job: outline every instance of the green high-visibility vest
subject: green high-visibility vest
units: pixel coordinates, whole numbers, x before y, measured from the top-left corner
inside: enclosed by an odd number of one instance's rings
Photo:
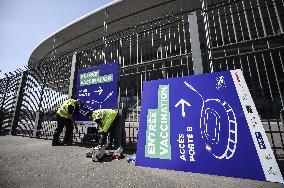
[[[75,108],[73,109],[75,109],[76,100],[72,99],[69,99],[65,101],[64,102],[57,111],[57,113],[60,117],[69,118],[71,114],[68,112],[68,106],[71,105]]]
[[[109,109],[98,109],[100,110],[95,110],[92,115],[93,120],[95,123],[95,120],[101,119],[102,125],[101,131],[103,132],[107,132],[111,125],[118,113],[118,111],[117,110]]]

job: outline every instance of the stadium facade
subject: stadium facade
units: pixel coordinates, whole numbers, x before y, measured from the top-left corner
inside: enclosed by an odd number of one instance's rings
[[[8,133],[27,136],[35,136],[48,139],[52,137],[53,131],[56,126],[54,118],[57,107],[68,97],[74,95],[76,89],[74,80],[79,70],[115,61],[119,62],[119,108],[124,109],[126,138],[129,147],[134,149],[137,138],[143,81],[186,76],[211,72],[238,69],[242,69],[273,150],[278,159],[284,158],[284,142],[283,119],[281,123],[281,111],[283,115],[284,69],[284,4],[283,0],[190,0],[122,0],[117,0],[80,18],[53,34],[36,47],[29,59],[27,70],[23,71],[18,70],[1,79],[0,102],[1,111],[0,130],[3,134]],[[81,128],[78,133],[74,133],[74,140],[80,142],[85,137],[87,132],[86,128]]]

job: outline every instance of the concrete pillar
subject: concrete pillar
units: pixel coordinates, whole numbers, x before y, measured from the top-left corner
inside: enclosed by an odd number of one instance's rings
[[[203,74],[203,69],[201,53],[200,46],[199,36],[198,29],[198,25],[197,20],[196,11],[188,15],[189,29],[190,35],[191,49],[192,55],[192,59],[194,72],[195,76],[197,74]]]
[[[78,72],[79,62],[77,60],[77,54],[76,51],[73,55],[72,60],[71,73],[69,87],[68,98],[70,99],[71,97],[75,97],[76,95],[76,85]]]

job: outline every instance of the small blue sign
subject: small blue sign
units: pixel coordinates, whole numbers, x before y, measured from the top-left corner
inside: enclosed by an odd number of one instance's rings
[[[85,69],[79,71],[77,79],[76,96],[77,99],[82,99],[86,104],[81,108],[80,113],[77,113],[75,118],[77,122],[91,121],[83,115],[87,111],[93,111],[99,109],[108,109],[117,108],[118,84],[118,62],[113,62],[115,63],[106,64]]]
[[[256,138],[260,149],[266,149],[266,147],[262,136],[260,132],[255,132]]]
[[[194,76],[143,82],[142,102],[138,138],[136,165],[150,167],[218,175],[269,181],[280,182],[283,180],[281,173],[269,144],[264,130],[241,71],[236,69],[235,71],[219,72]]]

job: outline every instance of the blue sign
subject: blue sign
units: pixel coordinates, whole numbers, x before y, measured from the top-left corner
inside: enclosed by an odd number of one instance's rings
[[[266,180],[274,182],[282,182],[283,178],[279,169],[252,99],[241,71],[231,71],[185,77],[144,82],[143,86],[142,101],[138,139],[136,165],[142,166],[209,174],[261,180]]]
[[[84,124],[84,121],[91,121],[82,114],[88,111],[93,111],[99,109],[110,109],[117,108],[118,84],[118,62],[113,62],[115,63],[106,64],[85,69],[79,71],[77,79],[76,96],[77,99],[82,99],[86,103],[77,115],[76,113],[76,121]]]

